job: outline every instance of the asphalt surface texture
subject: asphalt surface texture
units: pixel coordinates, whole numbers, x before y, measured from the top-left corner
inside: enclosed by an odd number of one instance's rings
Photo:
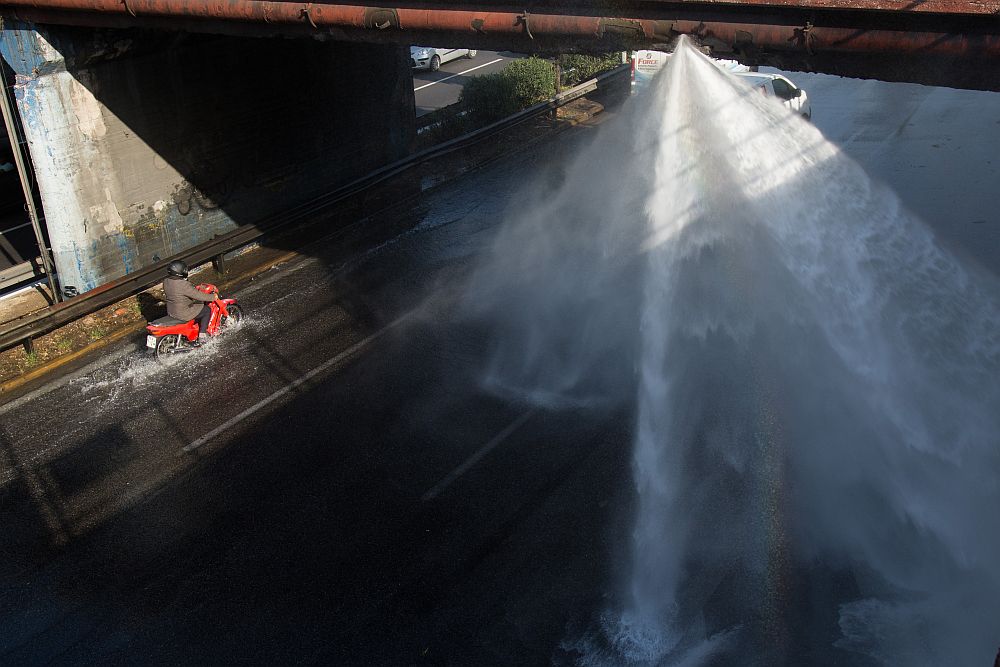
[[[426,70],[413,70],[416,111],[418,117],[457,102],[464,84],[473,77],[502,70],[507,63],[524,56],[508,52],[478,51],[474,58],[463,57],[444,63],[436,73]]]
[[[519,151],[307,249],[308,257],[275,269],[235,291],[248,316],[239,327],[172,365],[157,365],[136,341],[112,349],[90,366],[0,408],[0,664],[446,664],[461,665],[572,664],[577,657],[563,647],[622,597],[635,494],[631,473],[632,413],[541,407],[489,392],[482,383],[491,332],[460,316],[463,281],[507,215],[516,215],[516,193],[527,184],[551,177],[596,131],[585,125]],[[999,181],[979,153],[1000,148],[1000,95],[792,75],[812,98],[815,124],[874,175],[886,181],[950,243],[996,273],[1000,224],[987,191]]]
[[[460,324],[444,328],[464,269],[491,235],[517,179],[547,168],[570,148],[559,143],[511,157],[370,221],[358,238],[339,237],[310,258],[275,271],[236,293],[249,316],[241,327],[172,366],[162,367],[132,345],[110,353],[107,364],[54,384],[49,391],[4,408],[0,438],[0,521],[5,527],[0,546],[0,663],[64,662],[229,663],[234,662],[356,664],[532,662],[558,644],[563,627],[548,623],[552,607],[570,614],[598,606],[593,581],[604,576],[610,537],[594,526],[622,526],[607,499],[629,491],[627,436],[619,422],[584,414],[550,414],[496,398],[477,387],[486,336]]]

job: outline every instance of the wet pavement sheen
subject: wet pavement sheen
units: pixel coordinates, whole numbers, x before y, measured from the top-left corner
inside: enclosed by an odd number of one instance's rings
[[[106,365],[58,382],[44,393],[0,409],[0,664],[98,663],[189,664],[545,664],[567,660],[559,646],[621,595],[621,568],[632,528],[631,415],[573,408],[540,409],[492,395],[480,384],[490,336],[472,323],[452,318],[463,278],[507,212],[516,211],[518,187],[551,178],[594,130],[582,127],[498,161],[366,222],[367,251],[347,250],[335,243],[312,247],[312,257],[259,278],[236,293],[249,316],[242,326],[176,366],[162,368],[132,346],[119,348]],[[884,166],[885,150],[871,152],[847,126],[900,121],[876,118],[869,82],[860,88],[857,115],[825,116],[822,100],[858,89],[854,82],[816,78],[816,124],[871,171]],[[996,224],[989,202],[962,200],[963,223],[989,221],[951,236],[973,253]],[[904,200],[937,226],[945,205],[902,192]],[[968,93],[949,91],[953,99],[934,91],[935,109],[961,104]],[[929,113],[921,137],[943,131],[942,116]],[[188,453],[183,449],[220,426],[218,434]],[[326,362],[329,366],[304,382],[294,383]],[[905,183],[905,174],[893,172],[890,182]],[[600,166],[601,178],[613,173],[613,165]]]
[[[249,315],[241,327],[173,366],[159,367],[145,353],[126,347],[118,358],[30,400],[4,407],[0,437],[0,583],[0,656],[5,664],[132,662],[201,664],[314,662],[348,664],[533,661],[551,653],[569,619],[594,605],[594,582],[606,577],[607,535],[590,528],[615,524],[607,498],[628,494],[628,446],[620,418],[567,413],[546,414],[492,397],[478,386],[485,337],[471,325],[446,324],[468,261],[488,240],[518,179],[536,176],[586,134],[514,156],[369,221],[370,248],[360,254],[316,246],[315,256],[236,292]],[[439,483],[517,419],[524,423],[444,487]],[[254,407],[326,362],[325,370],[260,407]],[[222,425],[220,433],[192,451],[183,450]],[[567,621],[550,624],[554,609]]]

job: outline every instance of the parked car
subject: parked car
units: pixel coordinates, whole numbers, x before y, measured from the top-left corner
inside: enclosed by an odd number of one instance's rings
[[[735,75],[745,80],[765,95],[777,97],[783,106],[798,113],[808,120],[811,119],[811,106],[807,94],[788,79],[780,74],[753,72],[736,72]]]
[[[443,63],[462,57],[474,58],[477,54],[477,50],[463,49],[444,49],[431,47],[411,46],[410,48],[412,68],[417,69],[428,69],[431,71],[437,71]]]
[[[713,63],[720,68],[746,80],[752,86],[758,89],[762,94],[778,98],[783,106],[802,115],[807,120],[811,119],[811,106],[807,94],[787,78],[779,74],[763,73],[754,71],[734,60],[713,59]],[[640,92],[647,87],[654,77],[668,63],[671,53],[647,50],[640,50],[631,53],[632,69],[632,94]]]

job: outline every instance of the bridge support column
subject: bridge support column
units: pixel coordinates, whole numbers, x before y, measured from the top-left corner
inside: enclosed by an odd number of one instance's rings
[[[61,285],[85,291],[241,226],[253,223],[316,196],[408,153],[414,134],[414,102],[407,53],[403,47],[290,39],[240,37],[149,31],[49,27],[5,24],[0,53],[16,75],[15,94],[42,200],[46,224]]]

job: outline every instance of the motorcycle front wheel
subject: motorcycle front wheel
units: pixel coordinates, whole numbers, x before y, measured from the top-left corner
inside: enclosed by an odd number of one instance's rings
[[[240,306],[236,304],[232,304],[227,307],[228,317],[224,316],[220,323],[220,328],[227,328],[231,326],[238,325],[243,319],[244,314]]]

